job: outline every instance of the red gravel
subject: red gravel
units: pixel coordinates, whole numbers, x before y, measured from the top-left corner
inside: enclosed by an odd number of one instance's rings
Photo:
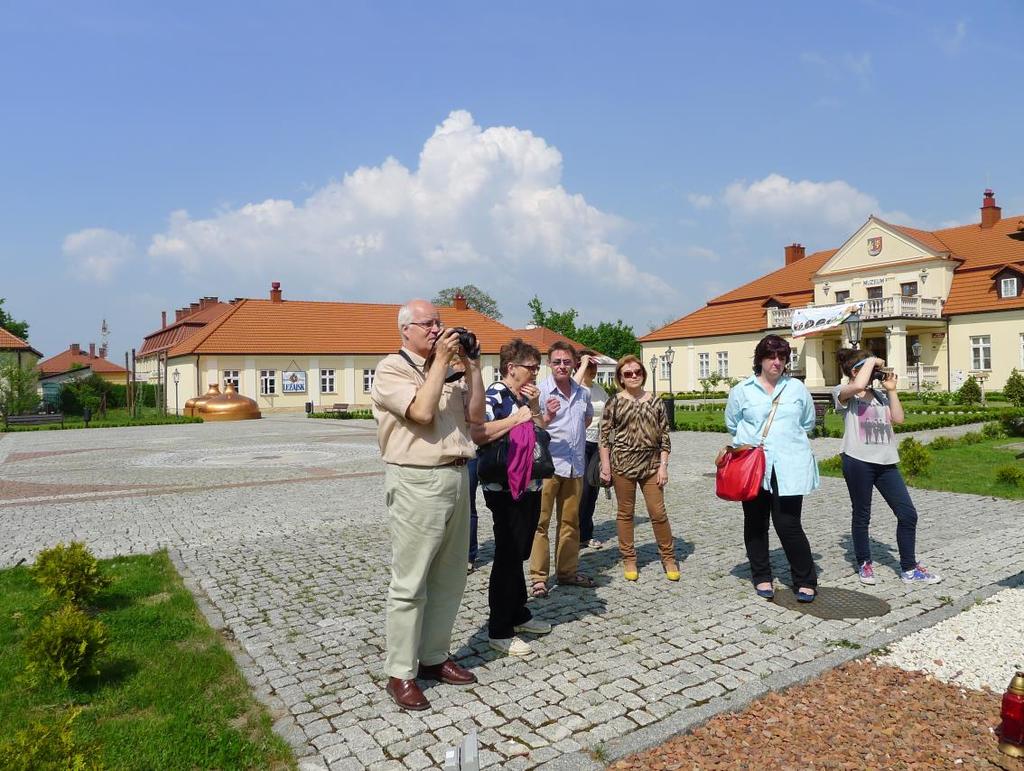
[[[677,737],[656,748],[610,764],[611,770],[666,771],[670,769],[794,771],[864,769],[911,771],[932,771],[936,769],[972,769],[1024,771],[1024,763],[999,753],[994,729],[998,726],[1001,694],[969,690],[946,684],[922,673],[913,673],[864,661],[854,661],[841,666],[805,684],[757,700],[741,712],[719,715],[689,734]]]

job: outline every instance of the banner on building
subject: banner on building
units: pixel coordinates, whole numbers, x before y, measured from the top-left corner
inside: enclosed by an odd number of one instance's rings
[[[863,301],[825,306],[816,306],[794,309],[791,325],[793,337],[801,337],[838,327],[843,324],[852,313],[861,311],[864,305]]]
[[[282,371],[282,377],[283,393],[306,393],[306,372],[302,370]]]

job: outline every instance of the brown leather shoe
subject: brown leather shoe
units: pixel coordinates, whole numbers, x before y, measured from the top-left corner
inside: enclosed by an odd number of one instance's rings
[[[404,680],[390,676],[385,690],[388,694],[399,707],[405,710],[419,711],[428,709],[431,705],[422,692],[415,680]]]
[[[470,671],[460,666],[450,658],[439,664],[429,666],[420,664],[417,676],[421,679],[440,681],[447,684],[456,685],[468,685],[477,682],[477,677]]]

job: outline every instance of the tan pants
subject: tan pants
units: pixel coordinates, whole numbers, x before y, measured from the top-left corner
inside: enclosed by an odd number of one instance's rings
[[[466,466],[427,468],[385,464],[385,496],[392,547],[391,579],[386,602],[386,630],[387,652],[385,669],[388,676],[404,679],[414,679],[419,664],[432,665],[445,661],[449,656],[452,630],[466,583],[466,566],[469,541],[469,480]]]
[[[579,506],[582,490],[582,477],[570,478],[555,476],[544,480],[542,490],[539,522],[534,539],[529,563],[530,583],[546,582],[550,568],[549,526],[553,509],[556,510],[556,534],[555,561],[556,579],[561,580],[571,580],[576,576],[579,556]]]
[[[662,562],[670,559],[675,561],[674,541],[665,506],[663,491],[657,484],[657,474],[655,473],[641,482],[616,474],[612,477],[617,503],[617,516],[616,520],[620,554],[624,560],[636,560],[634,540],[634,515],[637,485],[639,484],[643,494]]]

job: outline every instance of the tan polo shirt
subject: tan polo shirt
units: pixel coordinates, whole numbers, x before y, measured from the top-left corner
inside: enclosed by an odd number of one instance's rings
[[[426,382],[422,368],[424,358],[404,349],[417,367],[412,366],[399,354],[388,355],[377,365],[371,393],[373,414],[377,424],[378,441],[383,459],[387,463],[421,466],[442,466],[461,458],[473,458],[476,453],[476,446],[470,438],[466,416],[468,392],[463,380],[444,384],[434,420],[426,426],[406,418],[406,413],[418,390]]]

